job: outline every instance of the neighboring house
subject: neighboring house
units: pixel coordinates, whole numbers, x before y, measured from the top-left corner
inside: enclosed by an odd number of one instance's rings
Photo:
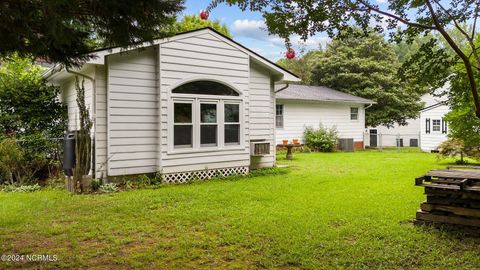
[[[421,97],[421,101],[424,102],[424,109],[419,112],[419,117],[415,119],[407,119],[407,125],[401,126],[395,123],[392,127],[380,126],[367,128],[365,134],[365,144],[369,147],[391,147],[400,146],[421,147],[423,150],[421,136],[425,133],[425,129],[423,127],[425,124],[421,117],[422,111],[430,107],[436,105],[445,101],[445,97],[438,97],[430,94],[426,94]],[[437,90],[437,94],[445,90],[448,86],[446,86]]]
[[[442,102],[429,106],[420,111],[421,137],[420,146],[423,151],[428,151],[428,152],[437,150],[437,147],[443,142],[449,138],[447,137],[448,131],[448,123],[444,120],[444,116],[450,111],[449,107]]]
[[[68,106],[69,120],[69,130],[76,130],[78,126],[78,113],[76,101],[75,78],[80,73],[85,75],[86,102],[93,117],[94,157],[93,175],[97,178],[126,175],[160,172],[166,182],[183,182],[190,178],[204,178],[220,174],[245,173],[251,168],[270,167],[275,164],[275,116],[275,100],[274,83],[282,81],[300,81],[296,76],[241,45],[210,28],[205,28],[150,42],[131,49],[112,48],[94,51],[96,57],[73,72],[54,67],[44,77],[61,87],[63,99]]]
[[[353,139],[355,149],[363,149],[364,145],[363,140],[363,135],[365,128],[365,108],[374,103],[373,101],[321,86],[315,86],[297,85],[291,84],[285,89],[278,91],[276,97],[276,144],[282,144],[282,139],[288,139],[290,142],[297,137],[301,142],[304,142],[303,133],[306,127],[318,128],[321,124],[327,128],[336,127],[340,138],[345,139]]]

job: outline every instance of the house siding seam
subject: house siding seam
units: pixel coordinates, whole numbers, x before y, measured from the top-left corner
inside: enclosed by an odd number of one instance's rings
[[[249,129],[249,83],[248,79],[249,73],[249,56],[211,34],[207,33],[161,44],[159,52],[160,82],[160,131],[161,173],[178,173],[182,172],[233,167],[248,166],[250,160],[248,139]],[[229,83],[242,91],[244,115],[243,128],[244,134],[243,139],[244,149],[228,149],[205,151],[196,151],[181,153],[169,150],[169,136],[173,135],[169,125],[172,120],[167,113],[172,111],[170,94],[171,88],[186,80],[206,78],[212,78]]]
[[[250,66],[250,80],[249,84],[250,92],[250,141],[264,140],[272,145],[270,154],[260,157],[252,157],[251,166],[253,168],[272,167],[275,163],[275,132],[274,128],[275,114],[274,115],[275,98],[274,85],[271,79],[271,75],[264,69],[255,64],[251,63]]]
[[[102,178],[106,178],[107,174],[107,111],[106,80],[105,67],[103,66],[96,67],[95,80],[96,85],[95,90],[96,109],[95,134],[95,177],[98,179]]]
[[[156,58],[156,46],[130,52],[111,55],[107,57],[108,77],[108,97],[107,101],[108,111],[108,156],[108,175],[112,176],[133,174],[152,173],[157,171],[158,120],[158,95],[157,91],[158,69]]]

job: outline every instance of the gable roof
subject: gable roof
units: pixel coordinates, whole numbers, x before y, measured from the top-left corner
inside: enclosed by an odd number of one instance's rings
[[[279,80],[297,82],[301,80],[298,76],[246,47],[221,33],[210,27],[207,27],[198,29],[179,33],[174,36],[160,39],[157,39],[150,42],[145,42],[133,44],[129,47],[120,47],[122,46],[104,48],[93,51],[89,54],[95,55],[96,57],[86,62],[86,64],[94,64],[103,65],[105,62],[105,57],[109,55],[118,53],[156,45],[170,42],[198,35],[205,33],[209,33],[222,40],[233,47],[243,52],[249,56],[252,61],[267,69]],[[55,73],[55,66],[45,73],[50,73],[50,70]]]
[[[294,100],[313,101],[336,102],[347,102],[365,104],[373,104],[377,102],[339,91],[327,87],[321,86],[316,86],[300,85],[290,84],[287,88],[276,93],[276,98],[284,100]]]

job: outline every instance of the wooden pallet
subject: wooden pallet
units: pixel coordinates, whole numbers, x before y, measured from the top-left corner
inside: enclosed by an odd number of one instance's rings
[[[424,187],[427,200],[421,204],[416,216],[416,221],[439,224],[445,224],[466,226],[480,229],[480,170],[476,168],[450,168],[446,170],[431,170],[424,175],[415,179],[415,185]]]

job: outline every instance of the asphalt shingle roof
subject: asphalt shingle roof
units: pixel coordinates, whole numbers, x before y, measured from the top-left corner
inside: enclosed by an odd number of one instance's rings
[[[350,102],[357,103],[370,104],[375,103],[374,101],[356,96],[346,93],[335,90],[327,87],[321,86],[316,86],[300,85],[290,84],[287,88],[276,93],[276,99],[302,100],[336,102]]]

